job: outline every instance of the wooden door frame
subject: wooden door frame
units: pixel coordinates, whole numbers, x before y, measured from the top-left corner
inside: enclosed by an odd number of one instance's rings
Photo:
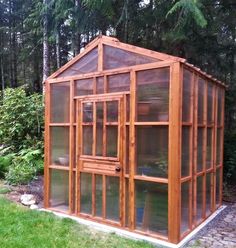
[[[76,191],[76,215],[83,218],[90,219],[94,221],[100,222],[120,227],[124,226],[124,210],[123,212],[125,201],[124,201],[125,173],[124,159],[125,139],[124,131],[125,125],[125,97],[128,92],[120,92],[116,93],[108,93],[97,95],[88,95],[74,98],[76,101],[76,113],[77,117],[76,128]],[[118,101],[118,131],[117,158],[107,157],[100,157],[94,156],[94,150],[92,156],[82,155],[82,144],[81,140],[82,130],[82,104],[85,102],[90,102],[92,101],[94,105],[98,102]],[[106,219],[106,180],[105,182],[107,176],[112,176],[120,178],[119,189],[119,222],[114,221],[112,220]],[[81,184],[80,175],[81,172],[88,173],[92,174],[92,214],[87,214],[81,213],[80,208],[80,182]],[[82,162],[84,161],[95,163],[104,163],[117,165],[120,164],[121,170],[120,175],[115,175],[115,173],[108,173],[96,171],[87,171],[82,169]],[[103,204],[102,211],[103,212],[102,217],[95,216],[95,201],[96,179],[95,175],[102,175],[103,181],[103,193],[102,200]],[[106,107],[104,113],[104,124],[106,121]],[[93,119],[93,123],[96,122],[96,114],[92,114],[95,119]],[[96,142],[93,146],[96,146]],[[93,105],[93,110],[95,108]]]

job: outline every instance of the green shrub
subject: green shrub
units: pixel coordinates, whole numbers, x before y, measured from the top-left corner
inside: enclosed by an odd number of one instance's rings
[[[4,97],[0,104],[0,143],[1,147],[0,152],[0,177],[6,176],[5,177],[8,183],[13,184],[22,184],[27,183],[34,178],[37,174],[42,172],[43,166],[43,130],[44,122],[43,118],[44,114],[44,110],[42,96],[38,94],[27,95],[25,87],[18,87],[20,88],[13,89],[9,88],[4,91]]]
[[[27,184],[39,174],[42,173],[43,169],[43,159],[42,150],[40,149],[23,149],[14,156],[11,162],[11,166],[10,166],[8,171],[6,174],[6,181],[10,184],[14,185],[23,184]]]
[[[10,166],[12,162],[12,160],[15,155],[15,153],[13,153],[11,148],[10,147],[6,147],[2,146],[0,149],[0,178],[4,178],[5,173],[8,171]]]
[[[1,156],[0,157],[0,178],[3,178],[5,173],[8,171],[11,164],[13,158],[13,154],[7,154],[9,155]]]
[[[38,143],[38,141],[42,140],[43,121],[44,111],[42,96],[39,94],[26,95],[26,90],[22,87],[20,87],[15,89],[9,88],[4,91],[4,97],[0,105],[0,143],[7,147],[11,147],[12,151],[17,152],[21,149],[28,148]]]
[[[226,182],[235,184],[236,178],[236,136],[236,132],[235,130],[225,131],[224,155],[224,178]]]

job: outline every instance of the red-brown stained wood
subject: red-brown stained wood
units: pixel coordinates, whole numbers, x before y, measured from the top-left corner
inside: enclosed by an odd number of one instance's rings
[[[45,109],[45,181],[44,185],[45,189],[44,206],[49,209],[50,189],[50,178],[49,173],[51,169],[69,171],[69,214],[74,213],[80,217],[115,226],[138,233],[176,243],[188,234],[190,230],[180,234],[181,220],[181,183],[190,183],[189,194],[189,226],[191,230],[205,220],[206,187],[205,178],[203,185],[203,217],[200,223],[196,223],[196,204],[197,190],[196,181],[197,177],[206,177],[206,173],[212,173],[212,206],[215,211],[216,177],[216,168],[220,170],[220,205],[222,197],[222,184],[223,152],[220,157],[220,164],[216,165],[217,128],[221,128],[221,151],[223,150],[224,112],[222,106],[222,123],[217,126],[217,98],[216,91],[219,87],[224,90],[222,83],[214,79],[199,69],[186,63],[184,59],[155,52],[121,43],[117,39],[101,36],[87,46],[84,53],[78,56],[51,76],[46,83]],[[140,71],[170,67],[169,111],[169,121],[156,122],[152,121],[138,121],[136,117],[136,74]],[[136,230],[135,181],[149,183],[168,184],[168,237],[149,231]],[[169,128],[168,163],[168,178],[163,178],[141,175],[136,175],[136,162],[137,158],[136,149],[136,127],[149,127],[147,126],[164,127]],[[103,45],[106,45],[158,59],[163,61],[108,70],[103,70]],[[50,123],[50,85],[70,81],[71,86],[70,95],[70,121],[66,123]],[[69,127],[69,153],[70,161],[69,166],[54,165],[50,163],[50,127]],[[198,79],[200,77],[214,84],[213,105],[214,124],[207,124],[207,90],[205,86],[204,94],[204,122],[198,125]],[[98,71],[79,75],[59,77],[64,70],[70,70],[70,66],[96,47],[98,47]],[[106,188],[110,185],[105,183],[108,176],[119,178],[119,216],[119,221],[113,221],[107,218]],[[80,174],[85,172],[92,175],[92,214],[85,214],[80,212],[80,189],[81,185]],[[190,120],[182,122],[183,67],[192,72],[192,83],[190,105]],[[190,174],[181,178],[181,151],[182,127],[190,128],[189,146]],[[108,93],[109,76],[130,72],[130,91]],[[90,78],[94,81],[92,95],[80,96],[74,96],[74,80]],[[103,103],[102,145],[102,153],[99,157],[96,150],[97,134],[97,120],[96,103]],[[117,148],[117,156],[109,157],[106,150],[109,139],[107,131],[108,127],[117,127],[118,131]],[[91,155],[82,155],[83,139],[83,130],[85,126],[92,127],[92,134],[93,138]],[[197,172],[197,166],[198,128],[204,128],[203,145],[203,156],[204,160],[203,171]],[[96,217],[96,175],[102,176],[102,217]],[[213,128],[212,143],[212,168],[206,169],[206,162],[207,128]],[[119,106],[117,117],[118,121],[108,121],[107,116],[107,105],[108,101],[117,101]],[[93,103],[93,122],[83,122],[83,114],[82,107],[84,103]],[[150,204],[145,204],[145,210],[143,227],[149,227]],[[104,77],[104,93],[97,95],[97,83],[98,77]],[[125,119],[128,105],[126,101],[128,95],[130,95],[130,120]],[[129,153],[129,173],[126,173],[127,153]],[[127,137],[126,128],[129,127],[129,137]],[[126,145],[127,138],[129,142],[127,152]],[[128,190],[126,190],[126,180],[128,180]],[[126,209],[126,199],[130,200]],[[120,172],[116,171],[117,167],[121,168]],[[127,224],[125,218],[129,216]]]
[[[135,127],[134,122],[136,118],[136,76],[134,71],[131,71],[131,75],[130,76],[131,80],[131,84],[130,89],[131,89],[130,96],[130,134],[129,141],[130,139],[129,150],[130,151],[129,158],[130,173],[129,182],[129,212],[129,226],[132,231],[135,227],[135,210],[134,212],[135,206],[135,188],[134,183],[135,163],[136,163],[135,158],[135,131]]]
[[[193,187],[192,185],[193,193],[193,203],[192,201],[193,207],[193,216],[192,225],[195,226],[196,224],[196,220],[197,208],[196,204],[197,204],[197,180],[197,144],[198,126],[198,79],[199,79],[197,74],[194,74],[194,105],[193,128],[193,166],[192,171],[193,179]]]
[[[50,129],[49,125],[50,119],[50,85],[46,80],[45,85],[45,124],[44,143],[44,207],[47,208],[49,207],[49,184],[50,186],[49,177],[49,173],[50,147],[49,148],[50,140]]]
[[[181,120],[180,106],[181,102],[181,84],[182,86],[181,77],[181,72],[180,63],[175,63],[171,66],[170,75],[170,98],[169,103],[170,107],[169,122],[169,139],[168,172],[168,227],[168,238],[170,242],[174,243],[178,243],[180,239],[180,192],[181,194],[180,185],[180,165],[181,157],[180,159],[181,149],[181,130],[180,126]]]

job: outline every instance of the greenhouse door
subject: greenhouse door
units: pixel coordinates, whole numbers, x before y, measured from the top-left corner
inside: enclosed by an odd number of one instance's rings
[[[96,95],[83,97],[78,100],[77,140],[77,179],[78,200],[77,203],[78,215],[99,221],[108,222],[112,224],[120,226],[121,224],[123,204],[122,198],[123,180],[123,167],[122,158],[124,143],[123,137],[124,121],[124,96],[120,94],[110,94]]]

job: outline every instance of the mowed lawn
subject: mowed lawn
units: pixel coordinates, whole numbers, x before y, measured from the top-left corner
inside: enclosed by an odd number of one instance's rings
[[[62,219],[53,215],[52,213],[42,212],[28,209],[9,201],[0,194],[0,248],[35,248],[39,247],[46,248],[75,248],[79,247],[84,248],[90,247],[103,248],[112,248],[110,247],[119,248],[140,248],[148,248],[155,247],[150,244],[143,242],[138,242],[120,237],[114,234],[109,234],[90,229],[83,225],[81,225],[70,219],[66,218]]]

